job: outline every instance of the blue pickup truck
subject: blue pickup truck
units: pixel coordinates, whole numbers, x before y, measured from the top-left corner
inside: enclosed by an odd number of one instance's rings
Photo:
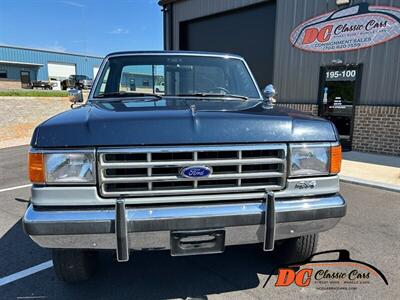
[[[341,151],[338,134],[333,124],[326,120],[275,105],[270,100],[271,95],[260,91],[245,60],[237,55],[199,52],[121,52],[108,55],[103,62],[86,103],[77,105],[83,99],[79,91],[72,96],[73,108],[42,123],[34,130],[29,155],[29,176],[33,184],[31,202],[23,218],[23,229],[39,246],[52,249],[54,266],[57,276],[64,281],[77,281],[87,279],[95,269],[98,250],[116,250],[116,259],[121,262],[134,258],[135,250],[169,250],[172,256],[222,253],[228,245],[260,243],[260,251],[271,251],[275,258],[287,262],[303,261],[315,252],[319,233],[335,226],[346,213],[346,203],[339,193],[339,178]]]

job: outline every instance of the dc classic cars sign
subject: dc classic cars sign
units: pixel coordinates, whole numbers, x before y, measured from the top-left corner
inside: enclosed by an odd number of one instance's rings
[[[400,35],[400,8],[396,7],[378,6],[372,6],[367,3],[363,3],[315,17],[304,22],[295,28],[290,35],[290,41],[296,47],[306,51],[323,52],[333,52],[353,50],[369,47],[395,38]]]

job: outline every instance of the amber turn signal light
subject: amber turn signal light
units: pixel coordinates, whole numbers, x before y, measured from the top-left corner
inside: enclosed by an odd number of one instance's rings
[[[342,153],[341,145],[337,145],[339,146],[333,146],[331,147],[330,156],[330,172],[331,174],[335,174],[339,173],[341,169]]]
[[[43,153],[29,153],[28,163],[29,173],[29,178],[32,183],[37,183],[41,184],[45,183],[45,178],[44,161],[44,157]]]

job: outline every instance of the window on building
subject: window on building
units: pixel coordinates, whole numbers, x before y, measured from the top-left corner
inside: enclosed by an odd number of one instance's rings
[[[143,86],[145,87],[149,87],[150,85],[149,80],[143,80]]]
[[[7,71],[5,70],[0,70],[0,78],[7,78]]]

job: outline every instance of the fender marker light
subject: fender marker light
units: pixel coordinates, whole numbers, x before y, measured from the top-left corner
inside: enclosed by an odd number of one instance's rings
[[[36,183],[41,184],[45,183],[45,178],[44,161],[44,157],[43,153],[29,153],[28,163],[29,173],[29,178],[32,183]]]
[[[331,174],[335,174],[339,173],[341,169],[342,153],[341,145],[337,145],[339,146],[333,146],[331,147],[330,160],[330,172]]]

